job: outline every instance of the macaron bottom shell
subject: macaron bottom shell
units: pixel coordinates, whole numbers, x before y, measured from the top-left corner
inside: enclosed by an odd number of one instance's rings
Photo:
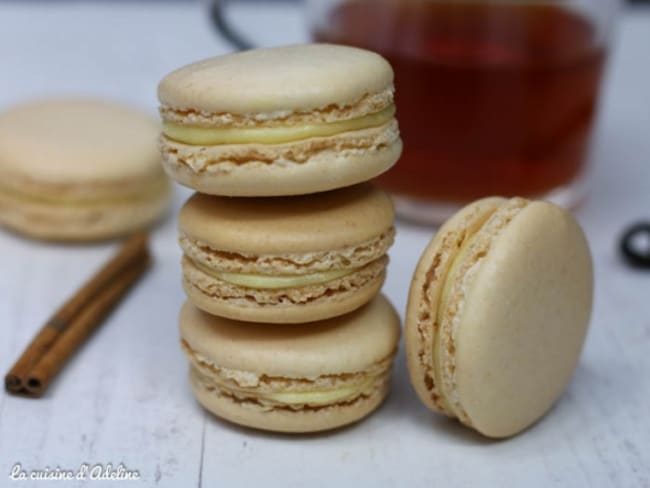
[[[160,144],[165,170],[170,177],[181,184],[205,194],[232,196],[259,197],[306,194],[326,191],[349,186],[369,180],[383,173],[392,167],[401,155],[402,145],[396,123],[393,122],[381,127],[341,134],[325,138],[315,138],[297,142],[271,145],[256,144],[234,145],[194,146],[177,142],[162,136]]]
[[[477,232],[490,216],[506,200],[502,198],[488,198],[469,205],[459,211],[440,227],[420,258],[410,288],[405,327],[405,337],[408,366],[412,384],[422,402],[431,410],[453,416],[452,412],[447,406],[436,377],[438,373],[435,367],[435,347],[439,326],[438,317],[439,303],[442,298],[445,279],[468,235]]]
[[[293,323],[308,323],[345,314],[361,307],[379,293],[384,282],[386,274],[385,269],[387,258],[383,258],[343,277],[327,283],[290,289],[268,290],[260,290],[229,284],[205,273],[186,258],[183,262],[183,287],[189,299],[194,305],[208,313],[236,320],[282,324]]]
[[[170,205],[170,186],[166,183],[146,198],[119,197],[97,201],[61,202],[48,202],[0,191],[0,225],[20,235],[41,240],[81,242],[108,239],[122,236],[152,225],[164,216]]]
[[[268,431],[288,433],[306,433],[330,430],[345,426],[360,421],[379,407],[388,395],[390,378],[386,377],[371,394],[357,397],[353,400],[315,407],[305,406],[294,408],[288,406],[279,408],[270,409],[262,407],[253,400],[239,400],[231,396],[221,394],[201,380],[195,369],[191,369],[190,376],[191,385],[198,402],[206,409],[215,415],[233,423],[243,426]]]

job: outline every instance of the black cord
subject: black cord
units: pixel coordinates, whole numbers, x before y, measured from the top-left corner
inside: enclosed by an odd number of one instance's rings
[[[650,269],[650,222],[640,222],[633,225],[625,231],[620,242],[620,248],[624,257],[629,264],[637,268]]]
[[[214,25],[222,36],[239,50],[245,50],[252,49],[254,45],[230,26],[226,19],[225,13],[225,9],[227,2],[226,0],[214,0],[210,3],[209,14]]]

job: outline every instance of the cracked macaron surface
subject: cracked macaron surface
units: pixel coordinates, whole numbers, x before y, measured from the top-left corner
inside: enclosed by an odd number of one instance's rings
[[[490,437],[507,437],[523,430],[544,415],[565,389],[577,364],[590,318],[593,289],[593,274],[589,249],[582,231],[569,212],[546,202],[533,202],[520,198],[487,198],[466,206],[442,226],[421,257],[410,290],[405,329],[408,364],[412,382],[421,400],[432,410],[444,413]]]
[[[350,312],[371,300],[379,291],[384,280],[388,260],[387,252],[394,240],[394,213],[391,200],[385,193],[371,184],[363,184],[330,192],[306,196],[265,199],[237,199],[196,194],[185,204],[179,216],[180,244],[183,250],[183,284],[189,298],[197,307],[213,314],[244,321],[277,323],[311,322]]]
[[[302,194],[325,191],[366,181],[388,170],[400,157],[402,145],[395,116],[393,73],[387,61],[377,54],[357,48],[324,44],[308,44],[255,50],[207,59],[181,68],[167,75],[160,83],[158,90],[163,128],[160,145],[167,172],[180,183],[207,194],[235,196],[273,196]]]
[[[250,427],[285,432],[310,432],[335,428],[360,420],[377,408],[388,394],[393,360],[396,354],[400,333],[399,317],[385,297],[379,295],[365,306],[349,314],[311,324],[307,327],[292,325],[245,324],[204,313],[188,302],[183,307],[180,318],[181,342],[190,362],[191,383],[198,400],[206,409],[227,420]]]

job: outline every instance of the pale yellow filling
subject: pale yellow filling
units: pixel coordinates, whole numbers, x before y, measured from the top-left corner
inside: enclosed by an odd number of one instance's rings
[[[361,383],[345,386],[337,389],[317,391],[299,392],[289,392],[267,393],[262,395],[262,397],[279,403],[294,405],[298,404],[321,405],[326,405],[339,402],[348,398],[352,398],[361,394],[370,387],[373,382],[374,378],[368,378]]]
[[[321,122],[299,125],[291,125],[271,127],[231,128],[215,128],[191,126],[187,126],[170,122],[164,122],[162,131],[168,137],[176,141],[191,145],[245,144],[249,143],[276,144],[302,140],[317,137],[327,137],[346,132],[381,126],[391,120],[395,113],[395,107],[392,105],[379,112],[354,119],[332,122]]]
[[[96,206],[133,203],[150,199],[163,195],[169,191],[169,180],[166,178],[161,178],[156,182],[142,189],[137,193],[117,195],[112,196],[108,195],[97,198],[77,196],[69,196],[65,195],[57,196],[23,192],[10,188],[0,186],[0,193],[8,197],[25,202],[29,202],[37,204],[42,204],[62,206]]]
[[[445,277],[438,306],[436,319],[439,326],[438,333],[434,335],[433,348],[434,379],[436,384],[442,389],[442,359],[443,355],[442,346],[442,342],[438,336],[441,332],[440,328],[451,297],[451,292],[457,273],[465,258],[469,252],[474,236],[467,236],[458,251],[452,262],[448,272]],[[454,411],[452,407],[443,394],[439,400],[443,407],[450,412]]]
[[[302,275],[280,275],[276,276],[244,273],[220,272],[211,269],[199,263],[193,262],[196,267],[206,274],[215,278],[229,283],[247,288],[264,289],[274,289],[293,288],[325,283],[345,276],[353,273],[357,269],[349,269],[325,271]]]
[[[442,322],[443,315],[447,308],[449,301],[452,287],[458,270],[468,253],[472,242],[473,242],[472,236],[470,236],[465,239],[454,258],[444,281],[441,297],[437,311],[437,320],[439,324]]]
[[[235,395],[241,394],[253,396],[262,400],[266,400],[281,404],[292,405],[305,405],[320,406],[332,404],[358,397],[370,389],[373,385],[385,373],[374,374],[361,378],[357,381],[343,385],[337,388],[303,391],[260,392],[256,387],[258,383],[258,378],[256,374],[239,371],[235,375],[240,379],[255,380],[247,386],[239,387],[233,387],[222,381],[220,377],[212,377],[203,372],[199,367],[193,367],[192,372],[199,379],[206,383],[212,383],[223,391]],[[192,351],[189,346],[183,345],[199,364],[213,365],[214,364],[198,353]]]

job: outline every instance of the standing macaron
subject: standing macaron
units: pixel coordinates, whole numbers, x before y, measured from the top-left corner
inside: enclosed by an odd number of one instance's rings
[[[316,321],[350,312],[369,301],[382,288],[388,259],[386,253],[394,239],[394,212],[390,198],[382,191],[370,184],[363,184],[335,191],[306,196],[265,199],[237,199],[196,194],[182,208],[179,219],[180,242],[184,252],[183,265],[184,286],[189,298],[195,305],[212,314],[244,321],[276,323],[296,323]]]
[[[17,106],[0,115],[0,224],[27,236],[52,240],[91,240],[115,237],[150,225],[160,218],[169,206],[170,194],[168,181],[161,167],[156,142],[159,125],[148,116],[122,105],[91,99],[52,99]]]
[[[360,420],[378,407],[389,392],[392,365],[397,349],[400,333],[399,319],[390,303],[381,295],[365,306],[349,314],[303,327],[296,325],[245,324],[207,314],[186,303],[181,312],[180,321],[182,345],[190,360],[192,386],[199,402],[207,409],[218,416],[241,425],[273,431],[302,433],[332,429]]]
[[[163,126],[161,149],[167,172],[177,181],[202,193],[231,196],[276,196],[306,194],[334,189],[366,181],[388,170],[399,158],[402,146],[395,117],[393,72],[387,61],[377,54],[357,48],[322,44],[310,44],[248,51],[209,59],[180,68],[163,78],[158,89]]]
[[[421,257],[411,286],[406,321],[406,344],[409,370],[413,384],[422,401],[430,408],[456,418],[487,436],[496,438],[514,435],[531,425],[547,412],[567,386],[578,361],[590,318],[593,289],[593,279],[590,252],[581,228],[567,211],[549,203],[520,199],[487,198],[468,205],[443,225]]]

